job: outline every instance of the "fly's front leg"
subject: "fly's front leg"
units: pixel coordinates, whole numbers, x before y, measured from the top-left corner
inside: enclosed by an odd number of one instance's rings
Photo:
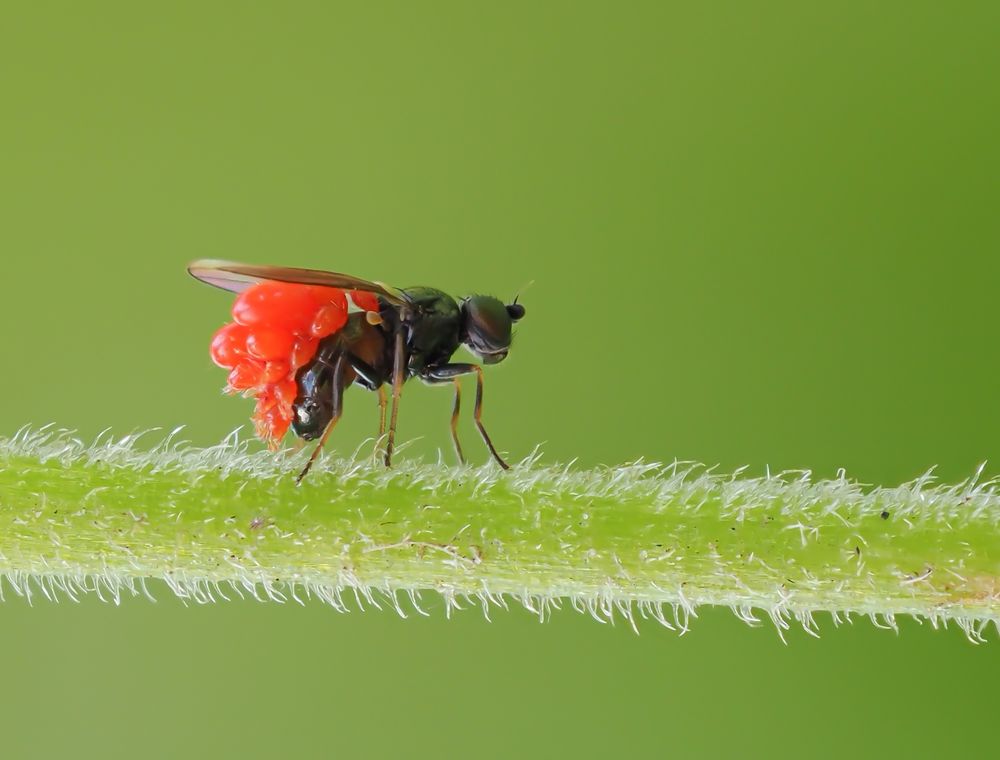
[[[460,392],[458,386],[458,378],[463,375],[475,373],[477,378],[477,389],[474,407],[474,420],[480,434],[495,460],[504,469],[509,469],[509,465],[502,458],[496,450],[482,422],[483,377],[482,369],[479,365],[468,363],[454,363],[441,365],[427,369],[421,377],[426,381],[432,383],[454,382],[456,389],[456,397],[452,420],[453,439],[461,461],[464,461],[458,441],[456,428],[460,401]]]
[[[458,377],[453,380],[455,392],[453,409],[450,426],[453,442],[458,460],[461,464],[465,465],[465,459],[458,436],[458,431],[457,429],[461,404],[461,386]]]
[[[434,375],[435,370],[426,370],[428,371],[421,375],[421,379],[430,384],[439,384],[451,381],[454,385],[455,394],[450,426],[452,439],[456,454],[460,464],[465,464],[465,459],[458,435],[458,423],[461,405],[461,389],[460,382],[457,376],[449,378],[438,377]]]

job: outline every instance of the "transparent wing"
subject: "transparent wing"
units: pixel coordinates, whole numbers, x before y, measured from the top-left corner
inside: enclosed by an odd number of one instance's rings
[[[188,267],[188,272],[197,279],[213,286],[236,293],[241,292],[253,284],[266,280],[332,287],[370,292],[378,295],[398,306],[405,305],[410,300],[403,291],[384,284],[329,271],[298,268],[248,264],[214,259],[202,259],[192,262]]]

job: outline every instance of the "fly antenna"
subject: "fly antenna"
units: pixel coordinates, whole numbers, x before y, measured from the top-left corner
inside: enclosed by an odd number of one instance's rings
[[[519,288],[516,293],[513,299],[512,303],[516,304],[523,293],[535,283],[535,280],[530,280]]]

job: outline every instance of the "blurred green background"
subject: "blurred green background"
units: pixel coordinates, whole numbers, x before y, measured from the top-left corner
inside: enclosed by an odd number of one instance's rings
[[[546,460],[612,464],[634,459],[695,459],[726,468],[807,468],[828,477],[841,468],[866,483],[896,484],[937,465],[942,479],[960,479],[1000,452],[995,309],[1000,237],[1000,58],[997,3],[499,3],[38,3],[5,5],[0,32],[0,327],[5,355],[0,431],[53,421],[83,435],[185,424],[190,441],[208,445],[247,420],[249,403],[218,395],[225,376],[207,360],[208,335],[226,319],[229,297],[186,278],[184,263],[205,256],[337,269],[397,284],[511,295],[531,280],[512,358],[487,374],[486,419],[498,445],[517,459],[542,443]],[[429,621],[242,602],[187,609],[159,588],[160,603],[0,606],[0,744],[6,756],[591,756],[628,751],[683,756],[948,756],[991,749],[1000,649],[908,622],[899,638],[864,623],[836,630],[825,617],[820,641],[794,631],[786,648],[771,629],[750,630],[725,611],[705,610],[684,638],[647,625],[640,636],[565,612],[543,626],[519,610],[485,622],[476,610],[446,622],[439,604]],[[449,457],[447,390],[408,386],[399,425],[410,456]],[[336,443],[349,452],[375,430],[375,397],[352,389]],[[466,420],[467,450],[486,459]]]

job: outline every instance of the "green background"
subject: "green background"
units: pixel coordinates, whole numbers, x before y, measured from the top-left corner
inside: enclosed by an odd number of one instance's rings
[[[224,376],[207,358],[208,335],[226,318],[229,297],[186,278],[184,263],[203,256],[336,269],[397,284],[511,296],[523,285],[527,312],[508,362],[487,372],[486,419],[498,445],[517,459],[541,443],[547,461],[699,460],[726,468],[807,468],[829,477],[841,467],[865,483],[898,484],[937,464],[941,478],[957,480],[1000,453],[995,311],[1000,235],[1000,58],[997,3],[532,3],[313,4],[40,2],[4,6],[0,28],[0,323],[4,352],[0,431],[52,421],[90,438],[109,425],[117,432],[185,424],[190,441],[208,445],[247,420],[249,403],[218,395]],[[785,647],[771,628],[749,629],[724,610],[705,610],[685,637],[646,625],[640,636],[565,612],[543,626],[520,610],[484,621],[478,611],[423,620],[244,602],[186,609],[159,587],[159,603],[0,606],[0,746],[6,756],[451,756],[665,754],[680,756],[948,756],[994,749],[999,645],[973,647],[959,633],[906,623],[898,637],[862,622],[836,630],[824,615],[820,641],[794,631]],[[413,386],[405,393],[399,426],[410,456],[449,457],[447,390]],[[375,430],[375,397],[352,389],[336,445],[349,452]],[[486,460],[466,420],[466,448]]]

